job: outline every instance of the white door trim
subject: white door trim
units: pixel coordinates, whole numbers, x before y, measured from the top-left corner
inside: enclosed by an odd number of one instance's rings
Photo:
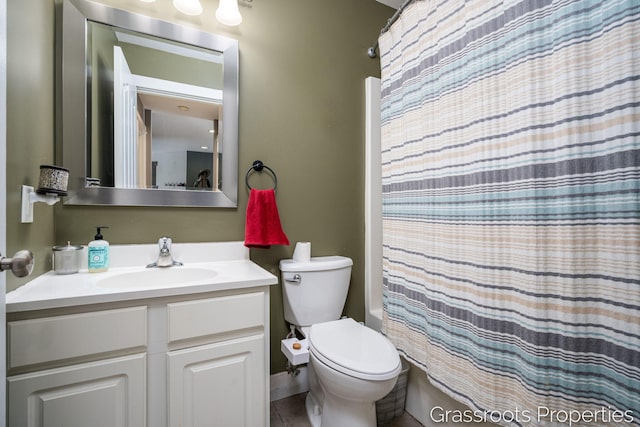
[[[6,65],[7,30],[6,25],[7,5],[6,0],[0,0],[0,163],[1,167],[0,182],[0,252],[6,256],[6,140]],[[0,274],[0,385],[0,423],[0,427],[5,427],[6,423],[6,320],[5,298],[6,292],[6,274]]]

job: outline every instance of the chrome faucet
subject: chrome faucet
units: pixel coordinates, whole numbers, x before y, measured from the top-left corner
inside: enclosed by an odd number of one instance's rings
[[[179,266],[184,265],[180,262],[174,260],[171,254],[171,246],[172,242],[171,238],[167,237],[161,237],[158,241],[158,243],[160,250],[158,258],[156,262],[147,265],[146,268],[159,267],[164,267]]]

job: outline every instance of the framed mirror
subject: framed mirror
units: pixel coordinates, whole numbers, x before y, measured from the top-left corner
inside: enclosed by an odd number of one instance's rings
[[[56,18],[58,41],[57,46],[56,141],[61,144],[62,163],[70,172],[68,196],[64,198],[64,205],[87,205],[213,207],[237,207],[238,175],[238,42],[232,39],[84,0],[64,0]]]

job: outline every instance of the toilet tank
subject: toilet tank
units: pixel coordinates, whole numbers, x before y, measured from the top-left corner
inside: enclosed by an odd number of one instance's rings
[[[301,262],[290,259],[281,260],[279,265],[282,275],[284,313],[286,321],[297,326],[308,326],[318,323],[339,319],[342,314],[348,291],[353,262],[350,258],[339,256],[328,256],[326,257],[313,257],[308,261]]]

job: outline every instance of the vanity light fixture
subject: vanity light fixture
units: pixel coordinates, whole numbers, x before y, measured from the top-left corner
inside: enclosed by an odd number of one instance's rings
[[[181,12],[187,15],[196,16],[202,14],[203,10],[202,6],[199,0],[173,0],[173,4],[176,9]]]
[[[216,12],[216,17],[219,22],[225,25],[230,26],[235,26],[239,25],[242,21],[242,17],[239,11],[238,4],[237,0],[220,0],[219,6]]]

